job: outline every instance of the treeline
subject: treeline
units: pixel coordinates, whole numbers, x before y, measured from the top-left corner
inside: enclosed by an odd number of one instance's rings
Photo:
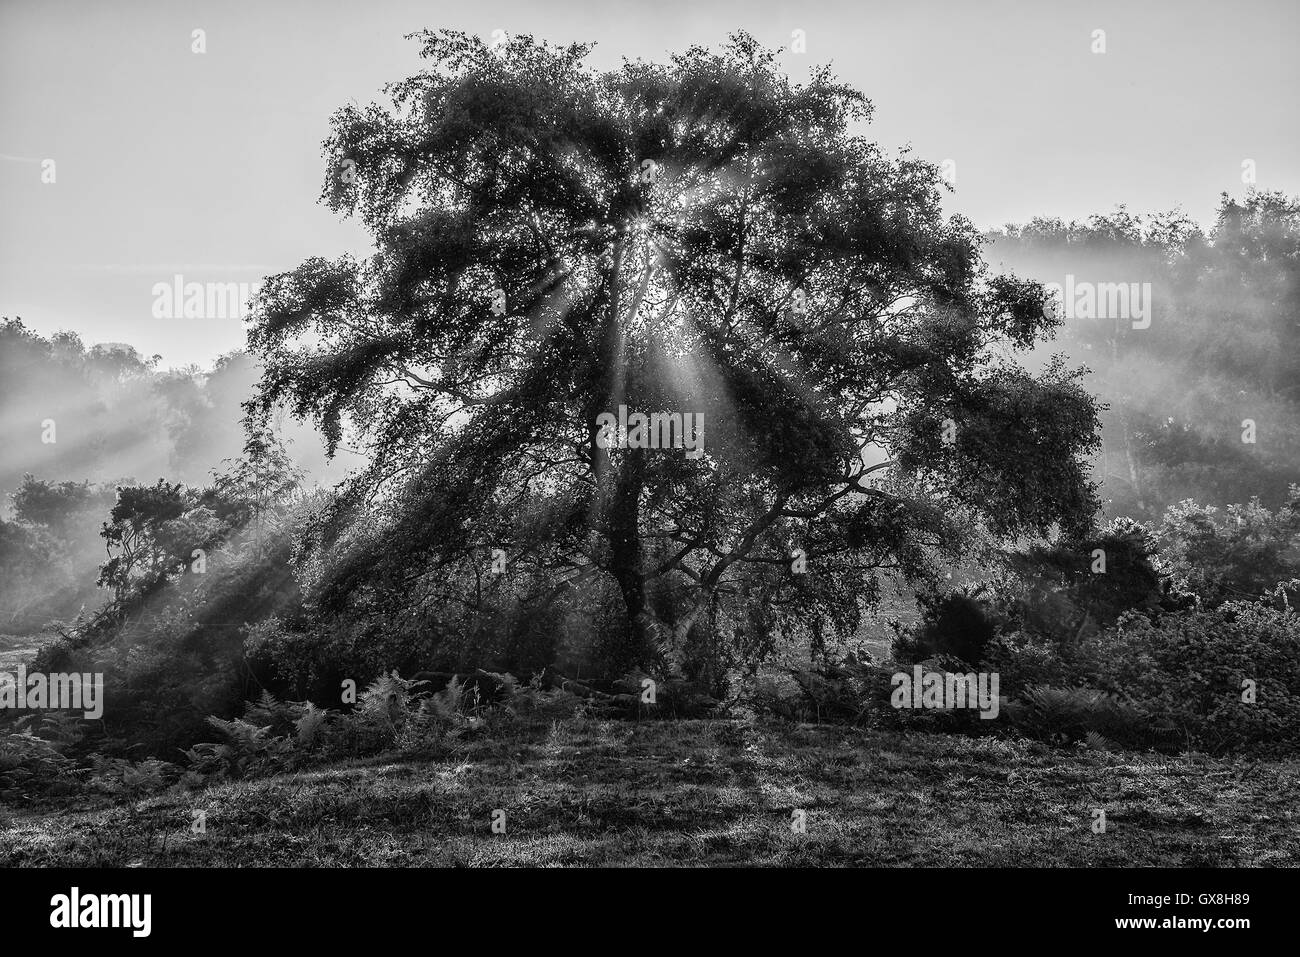
[[[1239,202],[1224,195],[1213,225],[1207,233],[1179,213],[1139,217],[1124,211],[1092,217],[1083,223],[1041,218],[989,234],[988,260],[1045,283],[1084,285],[1151,283],[1149,326],[1127,316],[1108,315],[1102,302],[1090,310],[1094,318],[1066,317],[1056,339],[1044,351],[1064,350],[1071,361],[1092,369],[1084,384],[1108,406],[1102,413],[1102,444],[1093,463],[1103,485],[1105,513],[1156,520],[1164,509],[1184,499],[1221,506],[1257,497],[1274,509],[1286,500],[1288,485],[1300,478],[1300,201],[1279,193],[1252,192]]]
[[[222,356],[209,368],[158,369],[158,356],[147,358],[125,343],[86,346],[76,334],[62,331],[46,339],[30,330],[18,319],[0,319],[0,427],[0,501],[0,633],[29,634],[56,620],[70,621],[82,612],[93,612],[105,598],[95,584],[106,549],[100,533],[120,487],[163,480],[198,485],[208,480],[210,471],[239,456],[246,440],[241,406],[259,377],[256,364],[242,351]],[[281,419],[276,428],[288,443],[296,464],[318,479],[328,481],[341,475],[341,466],[327,464],[319,439],[309,427]]]

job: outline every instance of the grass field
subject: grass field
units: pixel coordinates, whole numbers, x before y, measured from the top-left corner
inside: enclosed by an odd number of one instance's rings
[[[0,865],[319,866],[691,865],[1066,866],[1294,866],[1300,863],[1300,763],[1249,763],[1052,749],[1035,743],[928,735],[896,736],[829,726],[797,726],[737,721],[623,722],[575,718],[529,726],[510,738],[467,740],[451,758],[434,761],[401,754],[139,800],[0,808]],[[806,834],[792,832],[792,809],[806,811]],[[505,810],[506,834],[492,834],[493,809]],[[1094,808],[1106,810],[1106,832],[1092,833]],[[206,834],[191,833],[194,811],[206,812]]]

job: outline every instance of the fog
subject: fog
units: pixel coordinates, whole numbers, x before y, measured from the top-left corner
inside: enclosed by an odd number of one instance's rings
[[[1275,508],[1300,474],[1300,417],[1297,408],[1296,204],[1279,196],[1259,194],[1239,204],[1225,200],[1215,225],[1205,233],[1176,214],[1135,217],[1122,210],[1081,224],[1042,219],[987,235],[986,259],[991,268],[1058,285],[1071,293],[1056,340],[1038,348],[1029,361],[1040,364],[1056,351],[1065,354],[1072,365],[1089,368],[1084,384],[1109,407],[1102,413],[1102,449],[1094,463],[1108,513],[1152,519],[1171,503],[1190,497],[1219,506],[1256,496]]]
[[[0,441],[5,451],[0,466],[0,489],[7,504],[26,472],[45,480],[151,484],[161,478],[193,485],[205,484],[223,461],[240,455],[244,442],[241,403],[251,395],[259,374],[255,363],[242,351],[223,356],[207,368],[158,369],[156,361],[139,355],[129,343],[85,344],[73,333],[60,333],[46,340],[11,320],[0,329]],[[277,417],[277,431],[295,462],[306,471],[308,482],[330,485],[342,478],[353,454],[343,450],[333,462],[326,461],[323,443],[314,429],[282,414]]]

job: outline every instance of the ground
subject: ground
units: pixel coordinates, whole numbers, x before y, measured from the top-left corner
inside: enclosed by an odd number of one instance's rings
[[[906,736],[838,727],[733,720],[619,722],[579,717],[529,724],[506,738],[470,738],[439,759],[399,754],[137,800],[81,799],[46,805],[0,807],[0,866],[379,866],[628,865],[1099,866],[1295,866],[1300,863],[1300,762],[1238,762],[1056,749],[1032,742],[922,734]],[[806,834],[791,830],[794,809],[806,811]],[[506,834],[492,833],[493,810],[504,809]],[[1093,833],[1093,809],[1105,809],[1106,833]],[[192,832],[195,811],[206,811],[205,834]]]

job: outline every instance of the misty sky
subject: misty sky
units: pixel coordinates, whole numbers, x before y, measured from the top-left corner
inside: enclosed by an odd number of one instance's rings
[[[0,315],[19,316],[41,334],[72,328],[88,342],[126,341],[171,366],[207,362],[245,341],[240,320],[154,319],[150,287],[178,272],[195,281],[253,281],[313,256],[366,251],[366,236],[355,223],[342,222],[318,204],[328,115],[346,101],[375,101],[383,84],[418,71],[417,46],[402,35],[424,28],[451,27],[489,37],[496,28],[561,42],[597,41],[592,64],[614,68],[623,56],[661,60],[690,44],[714,46],[742,27],[770,45],[788,45],[795,29],[806,32],[807,53],[783,58],[796,80],[815,62],[831,61],[840,77],[868,95],[877,109],[871,135],[891,150],[909,144],[924,159],[956,162],[957,188],[947,206],[986,228],[1045,214],[1077,219],[1125,203],[1136,213],[1180,206],[1206,224],[1222,191],[1242,195],[1241,161],[1254,159],[1260,188],[1300,193],[1300,130],[1293,109],[1300,78],[1300,5],[1293,0],[1205,3],[1192,0],[1134,3],[814,2],[506,2],[442,3],[412,0],[342,0],[245,2],[0,0]],[[57,183],[41,184],[41,159],[56,160]],[[207,53],[191,53],[191,30],[206,30]],[[1091,53],[1094,29],[1106,30],[1106,54]]]

